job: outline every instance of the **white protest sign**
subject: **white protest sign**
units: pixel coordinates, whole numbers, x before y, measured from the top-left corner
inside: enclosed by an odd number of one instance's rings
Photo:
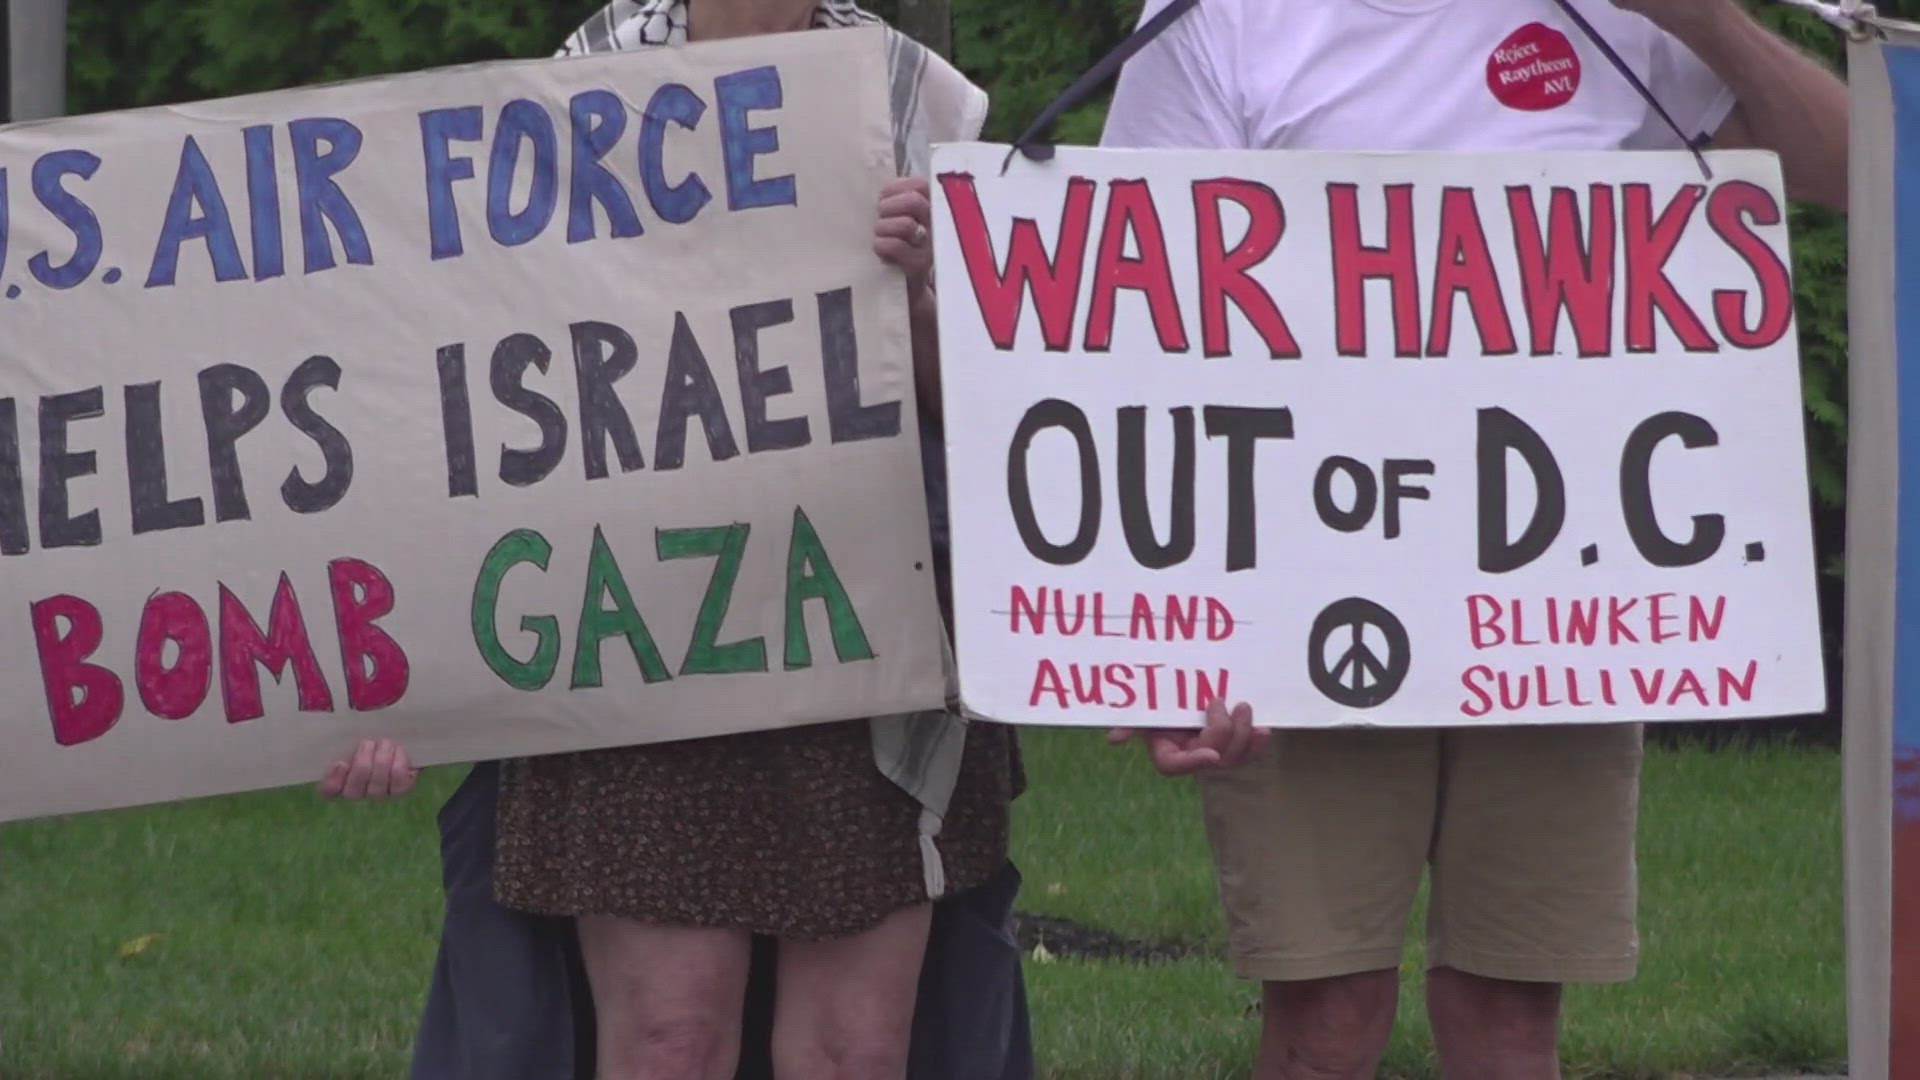
[[[1724,718],[1819,711],[1824,695],[1784,203],[1776,159],[1757,153],[1714,154],[1711,182],[1688,154],[1353,154],[1127,151],[1064,147],[1047,163],[1007,158],[1005,146],[946,145],[936,158],[936,228],[961,696],[970,710],[1003,721],[1070,725],[1195,725],[1210,697],[1253,703],[1259,723],[1282,727],[1567,723]]]
[[[894,165],[883,33],[850,30],[570,60],[507,63],[0,129],[0,586],[0,654],[16,691],[0,722],[0,818],[117,806],[312,780],[360,734],[394,736],[426,764],[660,741],[940,706],[945,686],[916,428],[903,279],[871,253],[874,199]]]

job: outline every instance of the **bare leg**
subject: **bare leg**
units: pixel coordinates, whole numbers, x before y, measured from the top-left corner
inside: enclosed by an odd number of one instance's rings
[[[1255,1073],[1258,1080],[1370,1080],[1374,1075],[1390,1037],[1398,1001],[1398,971],[1389,969],[1325,979],[1294,982],[1263,983],[1263,1027],[1260,1054]]]
[[[736,1067],[751,939],[745,932],[655,925],[606,916],[583,916],[577,920],[583,960],[592,986],[598,1026],[599,1080],[731,1080]]]
[[[1428,974],[1428,1010],[1444,1077],[1467,1080],[1559,1080],[1558,1040],[1561,988],[1558,984],[1516,982],[1473,975],[1443,966]]]
[[[782,1080],[904,1080],[918,986],[931,919],[931,906],[924,904],[893,913],[875,928],[849,938],[823,942],[781,941],[779,983],[773,1042],[776,1076]]]

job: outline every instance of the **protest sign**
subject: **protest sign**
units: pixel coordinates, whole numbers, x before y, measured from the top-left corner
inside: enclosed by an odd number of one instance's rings
[[[1260,723],[1276,726],[1535,724],[1724,718],[1819,711],[1824,699],[1785,213],[1776,158],[1758,153],[1713,154],[1711,180],[1688,154],[1359,154],[1061,150],[1041,163],[975,144],[947,146],[935,160],[944,394],[953,504],[956,635],[963,702],[979,715],[1031,724],[1192,726],[1211,697],[1253,703]]]
[[[0,129],[0,564],[0,650],[16,693],[0,724],[0,818],[135,804],[318,779],[326,762],[364,733],[397,737],[425,764],[633,744],[913,710],[944,702],[941,631],[932,582],[902,276],[872,254],[875,198],[895,170],[883,32],[853,29],[577,59],[491,65]]]
[[[1920,25],[1875,19],[1874,33],[1857,37],[1850,48],[1851,121],[1849,442],[1844,709],[1850,1076],[1920,1078],[1920,668],[1920,581],[1915,581],[1920,539]]]

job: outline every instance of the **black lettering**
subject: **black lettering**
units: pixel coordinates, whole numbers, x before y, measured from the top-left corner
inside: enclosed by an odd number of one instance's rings
[[[69,452],[66,445],[70,422],[104,416],[104,396],[101,386],[81,391],[41,398],[39,409],[40,449],[40,495],[39,516],[42,549],[98,545],[102,539],[98,509],[91,509],[76,517],[70,516],[67,483],[72,479],[96,473],[96,455],[94,451]]]
[[[268,415],[271,406],[270,393],[263,379],[251,369],[232,364],[221,364],[202,370],[198,376],[202,413],[207,443],[216,521],[250,520],[250,511],[237,452],[237,441],[257,426]],[[238,390],[241,400],[236,404],[233,396]]]
[[[1715,555],[1725,539],[1725,524],[1722,515],[1704,514],[1692,516],[1692,535],[1684,542],[1671,539],[1660,527],[1652,500],[1650,477],[1651,455],[1660,442],[1676,436],[1687,449],[1718,446],[1718,433],[1708,421],[1694,414],[1675,411],[1658,414],[1637,426],[1627,439],[1620,470],[1622,506],[1629,534],[1637,549],[1650,564],[1667,569],[1700,564]]]
[[[895,400],[868,405],[862,403],[857,346],[851,288],[844,288],[817,295],[823,368],[831,436],[834,444],[867,439],[896,437],[900,431],[901,403]]]
[[[1383,506],[1385,538],[1395,540],[1401,533],[1401,508],[1404,501],[1428,501],[1431,497],[1429,489],[1405,482],[1409,476],[1434,476],[1435,466],[1429,459],[1388,459],[1384,464],[1385,497]]]
[[[1263,439],[1291,439],[1295,435],[1289,408],[1207,406],[1203,411],[1206,434],[1210,439],[1224,436],[1228,441],[1228,509],[1226,567],[1230,572],[1255,568],[1257,560],[1257,501],[1255,475],[1257,441]]]
[[[477,495],[477,469],[471,409],[466,376],[464,343],[441,346],[436,356],[448,477],[449,498]]]
[[[1053,565],[1073,565],[1089,555],[1098,537],[1102,512],[1102,501],[1097,450],[1087,418],[1076,406],[1061,399],[1046,399],[1029,409],[1016,429],[1010,443],[1007,471],[1009,502],[1022,542],[1036,558]],[[1027,460],[1033,439],[1042,431],[1056,427],[1067,431],[1076,441],[1080,468],[1080,518],[1073,539],[1063,545],[1052,544],[1041,529],[1034,510]]]
[[[0,554],[9,555],[25,554],[31,549],[20,454],[20,444],[16,405],[13,398],[0,399]]]
[[[282,411],[293,426],[314,441],[321,451],[325,472],[319,481],[307,482],[297,468],[291,469],[281,488],[283,502],[296,513],[310,514],[324,511],[338,504],[348,491],[354,470],[351,446],[343,434],[313,409],[308,399],[312,390],[320,385],[337,391],[341,376],[340,366],[329,357],[315,355],[302,362],[287,380],[282,393]]]
[[[791,374],[785,366],[762,370],[760,366],[759,334],[762,330],[792,322],[793,314],[790,299],[735,307],[730,313],[749,452],[793,449],[806,446],[810,440],[809,424],[804,417],[770,419],[767,414],[767,401],[771,397],[792,392]]]
[[[676,313],[656,437],[655,470],[679,469],[684,462],[688,418],[696,415],[700,417],[711,458],[716,462],[731,459],[739,452],[711,369],[683,314]]]
[[[533,449],[516,449],[501,445],[499,475],[502,481],[518,487],[526,487],[541,481],[557,467],[564,454],[567,435],[567,420],[561,408],[551,399],[522,385],[523,375],[530,365],[545,374],[550,368],[551,352],[540,339],[530,334],[518,333],[503,339],[493,351],[490,377],[491,389],[497,401],[533,421],[540,431],[541,442]]]
[[[1182,407],[1170,409],[1174,425],[1174,451],[1172,485],[1169,500],[1169,540],[1162,546],[1156,538],[1146,492],[1145,407],[1122,407],[1118,412],[1118,448],[1117,477],[1121,520],[1125,538],[1136,562],[1147,569],[1160,569],[1181,563],[1191,556],[1195,542],[1194,484],[1195,480],[1195,429],[1193,408]]]
[[[613,385],[635,368],[639,351],[630,335],[614,325],[588,321],[571,325],[580,413],[580,436],[587,480],[601,479],[607,477],[606,442],[610,436],[623,474],[645,467],[631,420]]]
[[[1478,568],[1487,573],[1504,573],[1523,567],[1542,555],[1557,536],[1565,520],[1565,484],[1558,465],[1546,443],[1529,424],[1502,408],[1479,409],[1477,460],[1479,507]],[[1517,541],[1508,540],[1508,508],[1507,459],[1509,451],[1517,451],[1533,475],[1537,494],[1533,515]]]
[[[1364,529],[1374,517],[1378,501],[1378,483],[1371,469],[1352,457],[1336,456],[1324,461],[1316,473],[1313,490],[1316,511],[1324,524],[1340,532],[1356,533]],[[1353,506],[1343,509],[1337,504],[1333,489],[1333,479],[1340,473],[1346,474],[1354,486]]]
[[[148,532],[203,525],[205,519],[203,503],[199,497],[169,501],[160,389],[158,381],[128,386],[124,388],[126,450],[128,461],[132,532],[137,536]]]

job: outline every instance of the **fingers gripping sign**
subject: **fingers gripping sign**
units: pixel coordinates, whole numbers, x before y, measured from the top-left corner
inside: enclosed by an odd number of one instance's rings
[[[417,781],[420,771],[413,766],[405,748],[395,741],[386,739],[361,739],[353,753],[332,763],[317,787],[321,796],[330,799],[354,799],[400,797],[410,792]]]
[[[1119,746],[1138,737],[1146,746],[1150,759],[1157,770],[1167,776],[1191,775],[1209,769],[1229,768],[1242,764],[1262,751],[1270,737],[1270,730],[1255,727],[1251,706],[1242,702],[1229,710],[1223,701],[1215,699],[1207,705],[1205,725],[1198,729],[1150,729],[1116,728],[1109,733],[1109,743]]]

